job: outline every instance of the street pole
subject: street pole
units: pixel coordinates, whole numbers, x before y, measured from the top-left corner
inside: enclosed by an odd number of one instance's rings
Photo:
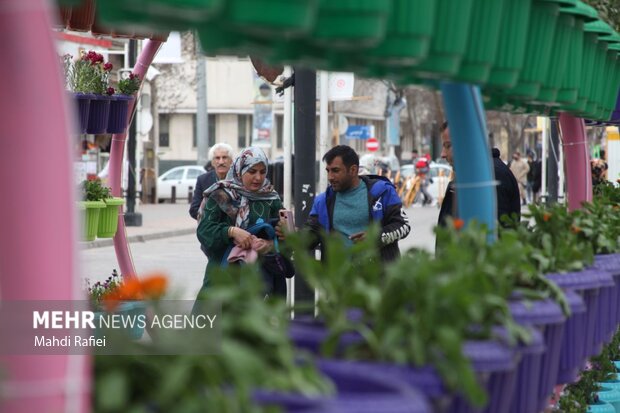
[[[547,203],[556,203],[558,200],[558,169],[559,155],[561,151],[559,146],[558,123],[556,118],[550,121],[550,147],[549,156],[547,160],[547,169],[548,173],[547,178],[548,195],[547,199]]]
[[[126,227],[127,226],[142,226],[142,214],[135,211],[136,189],[136,123],[134,119],[129,126],[128,131],[127,147],[128,169],[128,185],[126,199],[127,208],[124,217]],[[131,39],[129,42],[129,67],[134,68],[136,64],[137,52],[137,40]]]
[[[297,227],[301,227],[306,222],[314,200],[316,181],[315,173],[316,153],[316,71],[303,68],[295,68],[295,76],[294,99],[295,104],[294,131],[295,140],[294,145],[294,172],[295,222]],[[314,292],[307,284],[302,276],[296,277],[295,296],[295,302],[313,302],[315,298]]]
[[[329,95],[328,91],[329,87],[329,74],[325,71],[321,71],[319,77],[320,75],[320,129],[319,152],[321,155],[326,153],[328,150],[329,133],[328,116],[329,118],[328,109],[328,103]],[[327,171],[323,168],[319,168],[319,190],[321,191],[327,187]]]
[[[206,79],[206,58],[200,51],[200,47],[196,38],[196,44],[197,65],[196,69],[197,85],[197,110],[196,119],[197,123],[196,127],[197,141],[197,164],[203,166],[207,164],[208,160],[209,141],[208,132],[207,84]]]

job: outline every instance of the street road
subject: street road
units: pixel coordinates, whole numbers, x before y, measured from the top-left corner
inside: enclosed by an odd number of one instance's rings
[[[194,234],[153,240],[145,242],[134,242],[130,246],[136,269],[139,275],[145,275],[153,271],[164,272],[170,279],[169,298],[184,299],[194,299],[201,285],[206,263],[206,257],[199,248],[199,242]],[[434,250],[435,237],[432,229],[437,220],[438,208],[429,206],[425,207],[415,206],[406,210],[412,226],[411,232],[407,238],[399,243],[401,252],[413,247],[422,248],[430,251]],[[110,246],[83,250],[80,255],[81,259],[83,279],[88,279],[93,282],[106,279],[114,268],[119,269],[116,258],[114,247]]]

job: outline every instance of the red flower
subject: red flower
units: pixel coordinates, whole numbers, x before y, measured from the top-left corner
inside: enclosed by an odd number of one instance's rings
[[[544,222],[548,222],[551,218],[553,216],[549,213],[544,213],[543,216],[543,220]]]
[[[464,226],[464,222],[462,219],[458,219],[458,218],[454,220],[453,223],[454,228],[458,231],[459,230]]]
[[[113,65],[112,64],[108,62],[109,63],[105,63],[103,67],[105,71],[111,71],[113,67]]]
[[[115,93],[115,89],[111,87],[109,87],[106,89],[106,93],[109,95],[113,95]]]

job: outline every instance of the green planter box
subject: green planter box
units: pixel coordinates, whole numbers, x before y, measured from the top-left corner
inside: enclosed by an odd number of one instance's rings
[[[515,86],[524,63],[527,36],[531,14],[532,0],[509,0],[506,4],[502,19],[501,29],[499,34],[498,47],[494,64],[487,82],[488,86],[496,88],[511,88]]]
[[[506,6],[507,0],[475,0],[473,6],[473,10],[471,18],[471,26],[469,32],[467,46],[458,74],[456,75],[456,79],[467,83],[480,84],[486,83],[490,75],[497,53],[499,42],[501,36],[500,29],[507,30],[509,26],[501,26],[504,13],[510,11]]]
[[[437,8],[435,18],[433,36],[427,58],[415,68],[416,74],[421,77],[440,78],[451,78],[457,74],[467,47],[467,42],[470,29],[474,0],[461,0],[457,1],[447,0],[437,0]]]
[[[411,66],[427,56],[433,32],[437,2],[433,0],[395,0],[389,17],[385,39],[376,47],[364,54],[374,62],[381,65]]]
[[[516,86],[508,92],[512,96],[524,100],[530,100],[537,96],[546,77],[551,59],[551,50],[553,43],[555,31],[559,15],[560,6],[556,3],[538,0],[535,0],[532,5],[531,16],[525,55],[524,65],[521,72]]]
[[[92,241],[96,239],[99,223],[100,211],[106,207],[105,203],[101,201],[82,201],[77,204],[81,211],[82,217],[82,241]]]
[[[101,209],[97,233],[97,237],[102,238],[112,238],[116,233],[118,225],[120,206],[124,204],[124,198],[110,198],[105,200],[104,200],[106,207]]]

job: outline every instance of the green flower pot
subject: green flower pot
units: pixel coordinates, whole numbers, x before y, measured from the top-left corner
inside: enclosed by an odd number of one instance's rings
[[[448,77],[452,78],[458,71],[467,47],[467,42],[470,29],[474,0],[461,0],[457,1],[447,0],[437,0],[437,8],[435,18],[433,36],[427,58],[414,69],[419,77],[442,78]]]
[[[551,50],[551,62],[554,62],[548,66],[548,71],[539,93],[533,100],[536,103],[540,103],[550,105],[556,105],[558,93],[562,85],[563,77],[569,65],[568,59],[569,57],[569,42],[573,37],[576,21],[573,15],[570,14],[560,13],[554,37],[553,46]]]
[[[587,102],[585,107],[581,113],[583,117],[591,118],[596,116],[597,108],[601,103],[601,97],[602,89],[605,85],[606,80],[605,76],[606,72],[606,60],[608,45],[606,42],[599,41],[594,52],[594,66],[592,71],[592,75],[590,79],[590,86],[589,95],[587,96]]]
[[[578,94],[577,101],[573,104],[565,105],[561,106],[563,110],[575,113],[580,113],[584,111],[589,98],[590,98],[592,86],[592,78],[596,63],[595,57],[598,41],[598,36],[594,33],[584,32],[583,39],[583,55],[581,69],[581,77],[578,90]]]
[[[437,2],[433,0],[395,0],[389,16],[385,39],[375,48],[371,49],[365,54],[367,58],[380,65],[386,65],[409,66],[419,61],[427,56],[433,32],[434,26]]]
[[[467,83],[480,84],[487,82],[497,54],[499,40],[501,36],[500,29],[506,30],[509,28],[500,26],[504,12],[509,10],[506,6],[507,0],[476,0],[473,5],[473,9],[471,19],[471,24],[468,37],[466,50],[458,73],[455,78],[460,81]]]
[[[615,412],[620,411],[620,391],[616,385],[612,382],[604,382],[599,384],[604,388],[597,392],[599,400],[603,401],[613,406]]]
[[[283,36],[296,36],[307,34],[312,30],[318,10],[318,0],[228,0],[223,17],[225,25],[230,24],[241,32],[263,36]]]
[[[488,86],[496,88],[511,88],[515,86],[524,63],[527,36],[530,19],[530,13],[532,5],[532,0],[509,0],[505,5],[505,9],[501,19],[501,29],[499,33],[498,46],[494,63],[489,77],[487,83]]]
[[[319,8],[315,26],[309,38],[310,42],[319,45],[329,48],[341,48],[345,49],[358,48],[368,48],[379,44],[386,34],[388,17],[392,6],[393,1],[361,0],[319,0]]]
[[[156,29],[160,31],[175,30],[185,30],[203,25],[208,21],[216,19],[223,10],[224,0],[106,0],[97,2],[97,15],[101,22],[110,27],[125,27],[130,24],[133,29],[141,30],[146,29]]]
[[[124,204],[124,198],[110,198],[104,200],[106,206],[100,213],[97,233],[97,237],[102,238],[112,238],[116,233],[118,225],[120,206]]]
[[[560,7],[557,3],[538,0],[534,0],[532,7],[524,64],[516,86],[508,92],[512,96],[524,100],[530,100],[537,96],[546,77],[551,59],[551,51],[558,19]]]
[[[568,65],[562,76],[562,83],[556,100],[562,105],[571,105],[576,103],[578,98],[578,91],[582,83],[582,75],[584,63],[584,24],[590,22],[598,20],[598,14],[595,9],[581,2],[577,2],[576,7],[564,8],[560,10],[564,13],[572,13],[575,17],[575,24],[569,35],[569,45]]]
[[[79,208],[82,212],[82,241],[92,241],[96,239],[99,223],[100,211],[107,206],[103,201],[81,201],[77,203]]]
[[[596,404],[592,405],[588,405],[587,410],[588,413],[616,413],[616,409],[610,404],[603,401],[601,401]]]

